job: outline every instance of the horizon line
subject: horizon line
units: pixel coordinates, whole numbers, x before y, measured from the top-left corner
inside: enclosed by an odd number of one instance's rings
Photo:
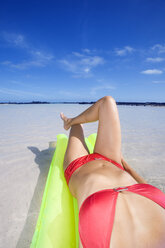
[[[26,102],[25,100],[25,102],[21,101],[20,102],[14,101],[3,101],[5,102],[0,102],[0,104],[92,104],[96,102],[97,101],[53,101],[55,102],[47,101],[30,101]],[[130,101],[116,101],[116,104],[119,105],[146,105],[144,106],[148,105],[161,106],[165,106],[165,102],[159,102],[151,101],[153,102],[149,101],[146,102],[142,101],[144,102]]]

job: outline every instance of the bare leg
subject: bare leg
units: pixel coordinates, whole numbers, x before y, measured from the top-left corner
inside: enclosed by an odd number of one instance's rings
[[[90,154],[89,153],[89,152],[85,142],[84,136],[83,129],[82,125],[78,124],[74,125],[72,125],[69,136],[68,143],[64,159],[64,163],[63,165],[64,171],[70,163],[75,159],[82,156]]]
[[[119,163],[121,163],[121,133],[119,117],[117,108],[115,100],[110,96],[105,96],[97,101],[96,103],[91,106],[75,118],[68,118],[62,114],[61,113],[61,117],[64,121],[64,128],[65,126],[67,130],[68,129],[73,125],[83,123],[93,122],[99,120],[99,124],[98,129],[96,142],[94,150],[94,152],[97,152],[109,158],[114,160]]]
[[[64,121],[64,127],[67,131],[72,125],[86,123],[90,122],[94,122],[98,120],[99,118],[99,107],[101,103],[105,100],[105,97],[104,97],[100,99],[95,103],[79,115],[77,117],[73,118],[68,118],[62,113],[61,112],[61,117]]]

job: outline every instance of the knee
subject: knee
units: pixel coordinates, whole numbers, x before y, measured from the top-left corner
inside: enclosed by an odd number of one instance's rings
[[[116,103],[115,99],[111,96],[104,96],[103,99],[104,102],[113,104]]]

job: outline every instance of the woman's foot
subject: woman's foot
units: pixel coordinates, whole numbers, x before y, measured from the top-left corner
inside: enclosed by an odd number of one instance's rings
[[[67,130],[70,128],[71,124],[72,118],[68,118],[61,112],[60,114],[61,118],[64,122],[64,129]]]

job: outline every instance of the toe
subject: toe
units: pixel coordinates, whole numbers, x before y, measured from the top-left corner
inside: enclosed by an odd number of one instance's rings
[[[60,114],[60,115],[62,119],[64,119],[64,115],[62,111]]]
[[[60,114],[63,121],[66,122],[68,118],[61,112],[61,114]]]

